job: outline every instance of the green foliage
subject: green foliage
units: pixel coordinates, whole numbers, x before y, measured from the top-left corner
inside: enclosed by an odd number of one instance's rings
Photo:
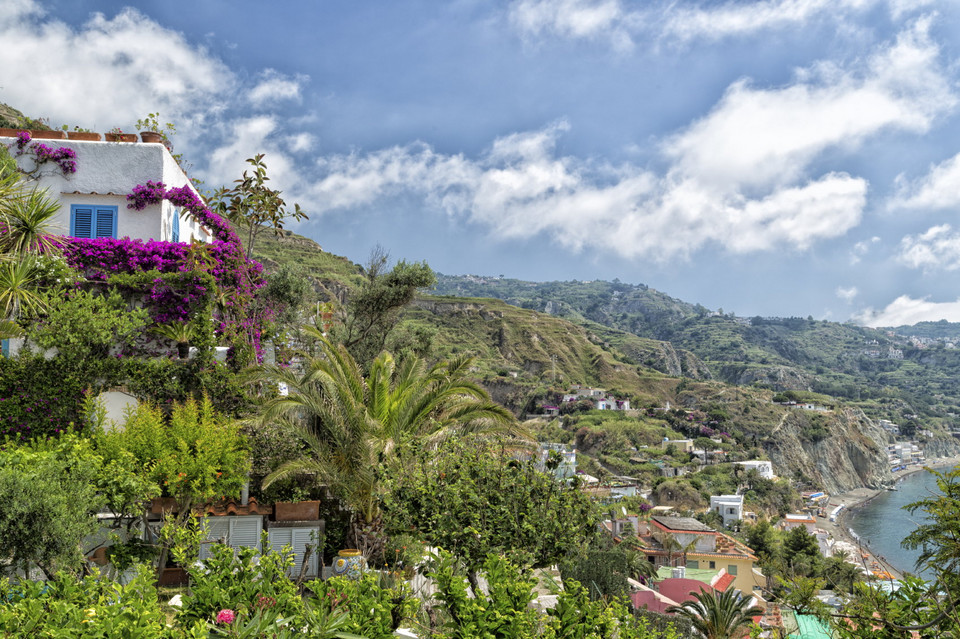
[[[200,565],[193,563],[187,566],[191,582],[189,594],[183,597],[183,606],[178,615],[178,621],[189,624],[198,620],[211,620],[220,609],[231,609],[241,615],[250,615],[260,610],[268,609],[275,614],[285,618],[295,618],[303,615],[303,603],[295,585],[286,574],[295,567],[293,554],[288,547],[280,552],[267,551],[262,553],[253,548],[242,548],[235,550],[226,545],[217,543],[211,546],[211,556]],[[266,540],[262,539],[261,546],[267,548]]]
[[[432,286],[436,280],[433,272],[425,262],[408,263],[402,260],[387,272],[388,255],[380,251],[375,251],[364,273],[365,278],[361,286],[350,295],[349,300],[340,317],[341,323],[333,328],[334,339],[344,344],[356,360],[366,367],[385,347],[388,336],[397,322],[401,310],[413,300],[418,290]]]
[[[740,597],[739,592],[729,589],[721,594],[713,590],[700,591],[693,594],[695,599],[684,602],[680,605],[668,608],[667,612],[672,612],[690,621],[695,629],[706,639],[732,639],[741,635],[744,629],[752,624],[752,616],[763,615],[763,609],[756,606],[749,606],[750,599]]]
[[[519,462],[511,459],[500,446],[479,444],[471,445],[450,441],[433,454],[405,460],[390,479],[390,491],[385,497],[385,515],[388,532],[415,532],[430,544],[447,549],[460,557],[471,570],[478,570],[491,552],[502,552],[525,564],[540,566],[553,564],[596,532],[594,510],[588,498],[576,488],[557,481],[552,476],[537,470],[532,462]]]
[[[627,579],[632,577],[625,553],[626,549],[620,546],[613,547],[589,547],[570,554],[560,565],[565,586],[572,581],[585,587],[591,599],[598,599],[602,597],[625,597],[630,593]]]
[[[955,637],[960,628],[960,621],[952,604],[940,601],[936,592],[931,590],[930,585],[915,577],[909,576],[902,580],[899,588],[892,593],[866,584],[857,584],[854,598],[841,608],[840,615],[831,626],[839,639],[899,639],[914,636],[909,629],[916,628],[923,630],[919,637]],[[956,601],[957,592],[946,593],[951,600]]]
[[[476,596],[470,596],[463,574],[452,555],[442,551],[434,560],[429,576],[437,583],[440,608],[446,621],[442,632],[433,636],[460,639],[493,639],[497,637],[568,639],[606,639],[613,636],[622,639],[677,639],[678,635],[672,624],[664,623],[661,630],[653,630],[643,618],[633,615],[625,601],[617,599],[591,600],[586,590],[573,580],[565,584],[565,589],[559,593],[556,607],[543,614],[528,605],[536,596],[536,580],[526,571],[502,557],[491,555],[483,562],[483,572],[488,584],[487,592],[476,592]]]
[[[79,580],[71,575],[59,574],[52,581],[42,582],[24,581],[13,583],[5,579],[0,580],[0,635],[7,637],[107,638],[120,637],[131,639],[156,639],[170,636],[165,617],[159,606],[157,594],[148,571],[141,569],[129,584],[124,585],[92,575]]]
[[[32,438],[55,435],[73,426],[81,427],[83,422],[81,409],[83,393],[89,383],[86,377],[74,371],[65,370],[60,361],[21,351],[16,358],[0,358],[0,433],[11,439],[27,440]]]
[[[40,320],[33,323],[28,331],[28,337],[42,349],[55,348],[65,365],[80,368],[88,361],[106,359],[112,350],[132,345],[133,339],[140,334],[148,319],[148,312],[142,308],[131,310],[118,292],[112,291],[105,295],[83,290],[47,293],[45,303],[48,310]]]
[[[235,186],[230,189],[224,187],[216,191],[211,202],[211,209],[216,213],[228,219],[245,232],[246,258],[251,259],[254,245],[258,235],[267,230],[272,230],[275,235],[281,235],[285,222],[289,217],[295,220],[307,219],[307,215],[301,209],[299,204],[294,204],[294,211],[288,211],[280,191],[269,188],[266,183],[271,179],[267,176],[267,169],[262,153],[246,160],[251,166],[252,174],[245,171],[240,179],[235,180]]]
[[[315,580],[306,585],[316,594],[315,604],[331,614],[340,608],[349,613],[349,619],[341,630],[370,639],[389,639],[403,622],[412,618],[418,608],[418,600],[413,598],[408,584],[377,573],[366,572],[357,580],[336,576],[324,581]]]
[[[516,565],[496,555],[485,557],[481,563],[488,585],[488,593],[474,591],[473,596],[468,593],[466,580],[453,555],[442,551],[427,574],[437,585],[436,598],[441,601],[449,617],[446,627],[447,633],[441,636],[453,639],[492,639],[496,637],[537,637],[540,626],[540,614],[528,606],[535,596],[534,589],[536,580],[528,576]]]
[[[192,504],[227,496],[238,496],[249,468],[248,452],[238,425],[216,415],[210,402],[206,399],[201,402],[190,400],[173,406],[168,420],[159,408],[143,403],[129,414],[122,429],[106,433],[102,436],[118,449],[128,451],[146,471],[150,480],[161,486],[163,494],[177,498],[182,508],[188,508]]]
[[[52,576],[58,569],[78,571],[82,561],[81,541],[99,528],[95,516],[105,501],[96,488],[102,463],[87,441],[70,436],[52,443],[40,442],[31,446],[9,447],[0,453],[0,543],[6,557],[15,567],[27,569],[31,564],[39,566],[48,576]]]

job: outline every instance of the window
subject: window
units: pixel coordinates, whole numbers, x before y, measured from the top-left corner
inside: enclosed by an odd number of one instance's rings
[[[71,205],[70,230],[70,236],[78,238],[102,238],[106,237],[117,238],[117,206],[95,205]]]
[[[736,509],[732,507],[730,508],[728,508],[728,514],[732,514],[731,515],[736,513]]]
[[[688,560],[686,563],[686,567],[692,569],[699,569],[699,561],[697,560]]]
[[[728,565],[727,569],[727,573],[730,575],[736,576],[737,574],[737,566],[735,565]]]
[[[709,561],[709,569],[714,570],[712,569],[716,569],[716,562],[714,561]]]
[[[181,210],[177,209],[173,211],[172,220],[171,241],[175,243],[180,242],[180,211]]]
[[[9,353],[10,347],[9,339],[0,340],[0,356],[5,357],[9,357]]]

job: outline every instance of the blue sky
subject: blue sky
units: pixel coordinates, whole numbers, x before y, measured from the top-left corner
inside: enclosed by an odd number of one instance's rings
[[[177,124],[176,146],[210,187],[238,178],[248,157],[263,152],[275,185],[311,215],[295,230],[360,263],[378,243],[396,259],[423,260],[442,273],[498,275],[535,280],[604,279],[646,284],[683,300],[741,315],[804,316],[885,326],[941,319],[960,321],[960,143],[960,6],[952,0],[767,0],[763,1],[627,0],[288,0],[278,3],[216,0],[125,3],[106,0],[5,0],[0,22],[0,100],[34,116],[104,132],[116,125],[126,130],[149,111]]]

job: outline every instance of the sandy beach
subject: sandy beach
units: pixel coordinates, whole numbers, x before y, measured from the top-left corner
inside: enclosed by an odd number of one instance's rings
[[[887,562],[883,556],[877,555],[862,543],[853,537],[849,530],[848,519],[849,512],[860,507],[885,491],[867,488],[859,488],[846,493],[830,496],[829,504],[824,511],[829,514],[833,509],[841,504],[845,506],[839,515],[836,522],[831,522],[828,517],[816,517],[818,529],[828,532],[833,541],[835,550],[843,549],[848,551],[849,560],[856,563],[872,573],[885,572],[897,580],[901,577],[901,573]],[[927,461],[924,466],[911,466],[904,470],[892,474],[896,481],[913,473],[924,471],[926,467],[938,469],[946,468],[948,469],[960,464],[960,458],[938,458]]]

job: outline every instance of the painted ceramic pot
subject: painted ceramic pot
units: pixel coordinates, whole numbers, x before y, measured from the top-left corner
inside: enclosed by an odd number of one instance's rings
[[[344,576],[351,579],[359,579],[366,567],[366,561],[359,550],[351,549],[345,549],[339,551],[333,565],[333,573],[337,576]]]

